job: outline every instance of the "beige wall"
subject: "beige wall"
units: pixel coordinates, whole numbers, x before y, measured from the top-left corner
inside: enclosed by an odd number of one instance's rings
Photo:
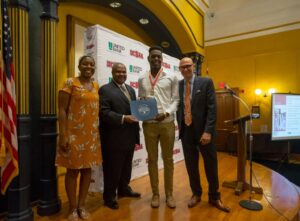
[[[261,119],[254,121],[254,130],[260,131],[265,124],[270,132],[271,126],[271,97],[256,96],[254,93],[255,88],[259,88],[266,92],[270,87],[275,88],[277,92],[287,92],[300,93],[300,29],[296,30],[249,39],[228,43],[206,47],[206,59],[203,70],[203,75],[206,75],[206,67],[208,67],[208,75],[213,78],[217,89],[219,82],[225,82],[232,87],[238,87],[245,92],[240,94],[250,107],[253,105],[259,105],[261,110]],[[246,114],[245,108],[240,105],[241,114]]]

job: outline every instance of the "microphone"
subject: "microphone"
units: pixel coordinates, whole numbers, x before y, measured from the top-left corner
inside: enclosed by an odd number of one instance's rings
[[[231,95],[233,95],[237,96],[236,92],[230,88],[226,83],[224,87],[226,91],[227,90]]]

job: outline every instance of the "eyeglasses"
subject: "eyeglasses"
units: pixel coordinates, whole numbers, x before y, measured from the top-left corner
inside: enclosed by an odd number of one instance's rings
[[[179,66],[179,69],[183,70],[186,69],[190,69],[193,65],[194,64],[189,64],[187,65]]]

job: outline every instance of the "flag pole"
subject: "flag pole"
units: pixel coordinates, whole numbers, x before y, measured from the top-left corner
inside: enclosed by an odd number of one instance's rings
[[[0,134],[1,138],[0,155],[0,167],[5,164],[6,152],[5,145],[3,131],[3,115],[1,110],[0,115],[1,129]],[[2,44],[2,0],[0,0],[0,19],[1,17],[0,24],[0,76],[0,81],[2,81],[3,77],[3,68],[2,47],[3,49]],[[3,95],[3,90],[2,83],[0,83],[0,87],[1,107],[3,107],[3,98],[2,93]]]

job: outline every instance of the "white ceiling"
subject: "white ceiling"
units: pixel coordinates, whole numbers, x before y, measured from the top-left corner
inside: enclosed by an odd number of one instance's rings
[[[205,21],[205,39],[206,45],[210,45],[247,38],[284,31],[294,29],[300,29],[300,0],[211,0],[205,2],[209,4],[209,8],[206,12]],[[203,0],[195,0],[198,5],[203,4]]]

